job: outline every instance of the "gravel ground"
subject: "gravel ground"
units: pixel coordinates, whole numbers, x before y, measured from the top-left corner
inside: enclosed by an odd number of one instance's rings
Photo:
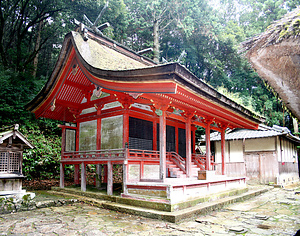
[[[241,203],[232,204],[220,211],[216,211],[204,216],[198,216],[176,224],[146,218],[107,210],[84,204],[67,205],[60,207],[53,207],[37,209],[32,211],[21,212],[0,215],[0,235],[250,235],[295,235],[300,228],[300,197],[299,193],[300,189],[288,189],[274,188],[266,193]]]

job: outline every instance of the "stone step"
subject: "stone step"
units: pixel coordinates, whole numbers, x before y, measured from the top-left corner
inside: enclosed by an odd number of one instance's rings
[[[144,200],[124,199],[122,201],[121,197],[116,197],[115,201],[101,201],[93,198],[80,196],[80,192],[73,192],[71,195],[70,193],[66,196],[71,197],[69,196],[75,197],[81,201],[86,202],[90,204],[94,204],[100,207],[120,212],[142,216],[149,218],[162,220],[169,222],[176,223],[198,215],[205,214],[212,211],[222,209],[223,207],[233,203],[243,201],[251,198],[261,194],[269,190],[266,188],[258,188],[260,189],[255,189],[236,195],[232,196],[230,192],[223,198],[211,201],[200,201],[200,204],[197,204],[191,207],[185,208],[181,210],[174,211],[171,204],[164,203],[160,202],[155,202],[149,203],[156,207],[156,209],[152,209],[143,207],[140,207],[148,205]],[[63,194],[65,193],[59,188],[55,188],[53,191]],[[166,211],[166,209],[170,209],[170,211]],[[212,200],[214,197],[212,194]]]

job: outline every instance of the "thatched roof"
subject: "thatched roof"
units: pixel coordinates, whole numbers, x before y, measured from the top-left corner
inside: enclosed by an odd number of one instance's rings
[[[300,9],[299,7],[287,14],[280,20],[275,22],[270,26],[269,26],[265,32],[250,39],[242,43],[243,50],[247,51],[246,55],[254,68],[257,72],[278,94],[285,104],[296,117],[300,120]]]

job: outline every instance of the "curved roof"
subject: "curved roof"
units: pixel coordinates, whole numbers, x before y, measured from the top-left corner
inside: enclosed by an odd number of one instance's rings
[[[195,76],[184,67],[177,63],[158,65],[149,59],[138,54],[111,40],[88,31],[87,38],[83,37],[81,32],[72,32],[66,35],[56,66],[50,78],[39,94],[27,105],[27,109],[35,113],[37,117],[41,117],[74,122],[80,115],[82,110],[94,106],[98,107],[105,102],[127,99],[131,103],[140,103],[153,106],[157,109],[164,105],[187,112],[192,113],[198,120],[213,119],[216,123],[220,123],[234,127],[256,128],[263,119],[220,93]],[[97,99],[90,97],[98,89],[110,94],[106,97]]]
[[[257,72],[278,94],[285,104],[298,119],[300,119],[300,49],[299,45],[300,41],[300,6],[293,11],[287,14],[280,20],[269,26],[265,32],[250,39],[242,43],[242,47],[247,51],[246,55],[252,65]]]

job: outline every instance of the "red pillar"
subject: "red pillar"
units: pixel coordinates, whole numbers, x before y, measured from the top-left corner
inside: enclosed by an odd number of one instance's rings
[[[160,137],[159,142],[160,140],[160,178],[163,182],[165,180],[166,176],[166,111],[162,109],[162,113],[160,117],[159,118],[160,123],[159,127],[160,131],[159,133]]]
[[[101,118],[99,117],[97,119],[97,138],[96,149],[99,150],[101,149]],[[101,108],[98,108],[97,113],[97,115],[100,116],[101,112]]]
[[[62,131],[62,139],[61,154],[61,160],[65,151],[66,141],[66,130],[63,126]],[[63,188],[64,188],[64,164],[60,163],[60,187]]]
[[[153,121],[153,150],[157,151],[157,122],[155,118]]]
[[[179,143],[178,132],[178,125],[176,122],[175,131],[175,145],[176,143],[175,148],[176,153],[179,153],[179,145],[178,141]]]
[[[208,121],[206,127],[205,132],[206,148],[206,170],[211,170],[211,155],[210,138],[210,127],[211,121]]]
[[[101,119],[99,116],[97,119],[97,139],[96,148],[97,150],[101,150]],[[100,188],[101,184],[101,183],[102,175],[101,177],[102,170],[102,166],[100,164],[96,164],[96,188]],[[102,106],[97,108],[97,115],[100,116],[101,114],[101,112]]]
[[[189,115],[187,116],[186,127],[186,174],[189,179],[191,176],[191,144],[191,117],[193,117]]]
[[[226,172],[225,167],[225,150],[226,152],[225,147],[225,129],[222,129],[221,132],[221,149],[222,165],[222,175],[225,175]]]
[[[129,145],[129,104],[125,104],[127,103],[123,104],[124,108],[123,123],[123,148],[125,148],[126,147],[126,143],[127,143],[127,148]]]
[[[79,185],[79,181],[80,169],[79,164],[75,164],[74,167],[74,183],[77,185]],[[77,123],[76,136],[76,151],[79,151],[79,134],[80,130],[79,123]]]

